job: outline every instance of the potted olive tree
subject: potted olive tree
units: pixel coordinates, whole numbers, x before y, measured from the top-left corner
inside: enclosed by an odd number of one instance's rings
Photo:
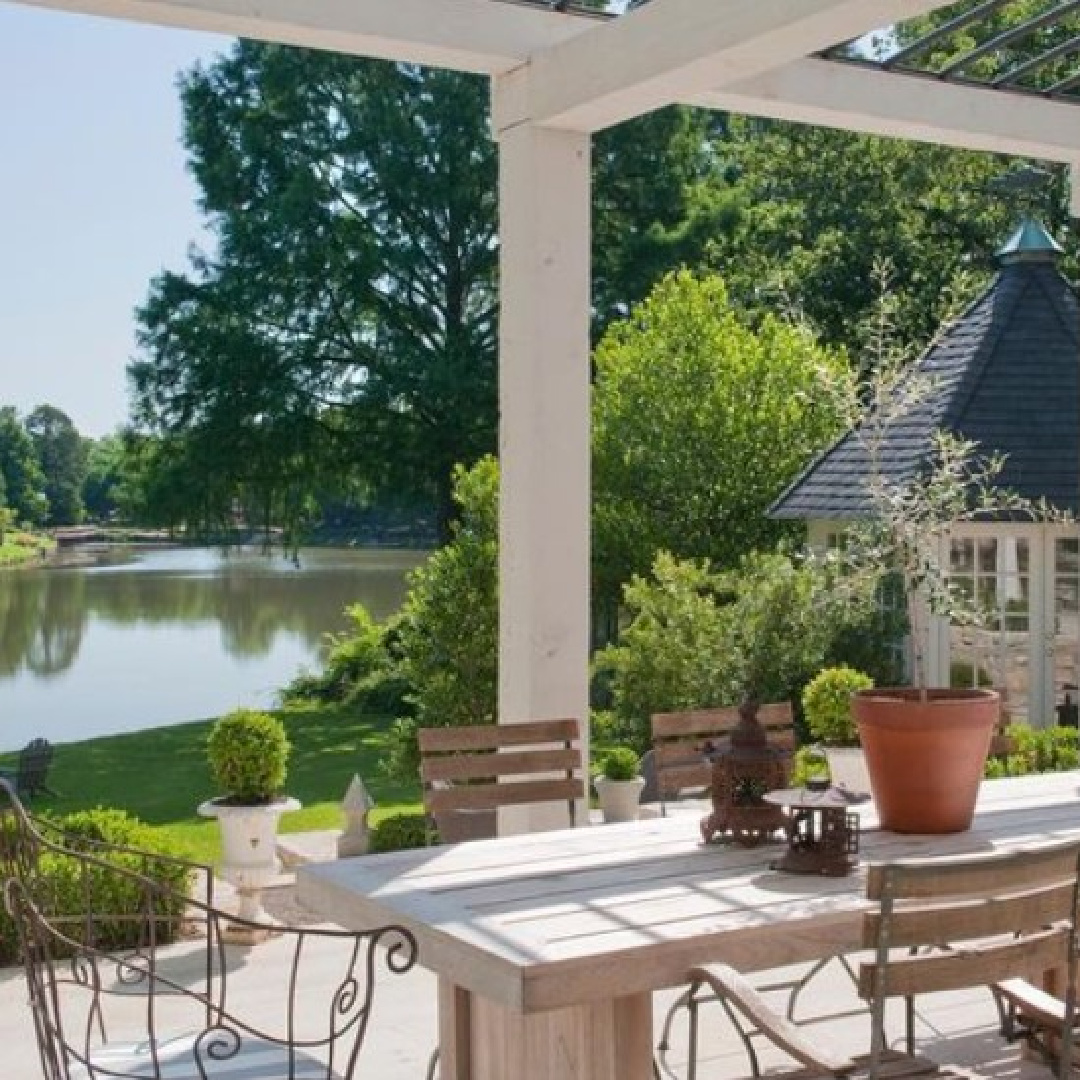
[[[646,781],[639,774],[639,758],[634,750],[625,746],[618,746],[609,750],[601,759],[599,773],[594,778],[594,784],[605,822],[623,822],[636,820],[640,797]]]
[[[869,676],[845,664],[823,669],[805,686],[802,697],[804,715],[810,735],[823,745],[828,764],[830,780],[835,785],[856,792],[869,792],[869,778],[864,755],[859,743],[857,726],[852,711],[852,700],[855,693],[873,688],[873,681]]]
[[[257,921],[265,918],[260,899],[262,890],[281,869],[276,856],[276,833],[281,814],[300,808],[298,800],[281,795],[290,748],[283,724],[272,715],[241,707],[220,718],[212,730],[207,745],[208,762],[213,779],[223,794],[198,806],[199,814],[218,819],[223,847],[222,875],[236,888],[239,901],[238,915],[243,919]]]
[[[934,431],[929,456],[906,474],[895,472],[893,437],[914,411],[930,407],[937,380],[908,363],[906,354],[890,346],[886,301],[872,339],[868,366],[872,371],[859,397],[849,396],[852,445],[865,455],[868,517],[849,528],[843,544],[834,554],[851,577],[893,575],[902,585],[911,642],[911,686],[857,691],[852,703],[861,745],[866,755],[872,791],[882,826],[899,832],[944,833],[968,829],[993,732],[1000,714],[999,694],[989,689],[929,688],[924,651],[930,616],[970,624],[988,623],[995,615],[952,586],[941,558],[955,523],[1008,515],[1029,520],[1060,520],[1063,516],[1044,503],[1035,504],[996,484],[1005,460],[999,455],[981,456],[976,442],[943,430]]]

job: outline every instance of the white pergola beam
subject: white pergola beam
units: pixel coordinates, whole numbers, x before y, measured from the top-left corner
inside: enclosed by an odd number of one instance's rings
[[[947,5],[950,0],[724,0],[654,0],[645,6],[536,54],[506,84],[504,110],[495,120],[498,130],[523,121],[592,133],[702,92],[770,70],[835,44]]]
[[[105,17],[327,50],[343,53],[492,75],[500,74],[521,64],[534,52],[546,50],[594,27],[591,20],[527,6],[483,0],[13,0],[23,6]]]
[[[978,150],[1070,163],[1080,161],[1080,107],[1020,93],[950,84],[935,79],[816,59],[805,59],[730,87],[685,98],[684,103],[734,112]]]

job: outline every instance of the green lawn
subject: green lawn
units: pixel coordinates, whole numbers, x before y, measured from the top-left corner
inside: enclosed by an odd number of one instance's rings
[[[100,806],[121,807],[175,839],[185,853],[202,861],[217,861],[220,851],[216,823],[197,817],[196,805],[215,795],[206,763],[205,746],[211,720],[58,745],[48,783],[60,796],[35,799],[33,809],[61,813]],[[337,827],[342,823],[340,803],[352,775],[359,773],[378,805],[375,817],[398,810],[419,808],[419,786],[395,783],[382,776],[378,763],[383,756],[388,720],[337,707],[292,707],[278,712],[293,742],[286,791],[302,801],[303,809],[282,818],[282,832]]]

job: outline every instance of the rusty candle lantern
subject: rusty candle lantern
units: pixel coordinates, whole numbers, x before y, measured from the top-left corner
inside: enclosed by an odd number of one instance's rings
[[[848,810],[855,803],[864,801],[869,797],[833,787],[826,787],[823,791],[803,788],[775,791],[765,796],[767,802],[786,815],[785,828],[788,844],[786,853],[772,865],[773,869],[794,873],[830,876],[845,876],[856,866],[859,847],[859,818]]]
[[[790,753],[770,743],[766,733],[757,720],[757,705],[748,702],[740,708],[740,720],[729,736],[718,745],[706,744],[705,753],[712,765],[711,794],[713,809],[701,822],[702,837],[707,843],[719,836],[728,836],[743,846],[755,846],[784,826],[784,817],[782,809],[765,801],[764,796],[770,791],[785,787],[789,783]]]

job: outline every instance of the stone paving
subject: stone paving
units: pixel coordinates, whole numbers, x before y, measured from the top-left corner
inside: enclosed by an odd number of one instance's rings
[[[980,1073],[996,1080],[1042,1080],[1051,1074],[1043,1066],[1022,1059],[1018,1048],[1006,1046],[996,1034],[996,1013],[987,992],[927,996],[919,1002],[917,1033],[921,1051],[936,1060],[979,1066]],[[376,999],[376,1010],[357,1076],[374,1080],[422,1080],[436,1037],[436,997],[434,977],[418,968],[403,977],[383,978]],[[812,983],[800,1001],[798,1020],[812,1022],[812,1030],[851,1053],[865,1050],[868,1038],[866,1014],[827,1019],[828,1015],[859,1008],[850,979],[838,965],[833,964]],[[283,939],[274,939],[258,947],[230,949],[230,995],[256,1015],[272,1015],[279,1010],[288,966],[288,945]],[[0,1080],[37,1080],[41,1076],[21,973],[12,969],[0,970]],[[701,1080],[727,1080],[748,1075],[745,1055],[718,1006],[705,1006],[703,1012]],[[315,918],[298,904],[293,886],[284,878],[280,886],[267,891],[267,911],[284,922],[313,923]],[[686,1029],[684,1012],[674,1024],[671,1050],[663,1075],[682,1079],[686,1074]],[[186,943],[171,949],[172,963],[197,962],[198,944]],[[762,1059],[767,1072],[791,1066],[790,1060],[762,1045]],[[674,990],[657,996],[657,1037],[665,1010],[678,994]],[[897,1015],[889,1026],[898,1036],[902,1026]]]

